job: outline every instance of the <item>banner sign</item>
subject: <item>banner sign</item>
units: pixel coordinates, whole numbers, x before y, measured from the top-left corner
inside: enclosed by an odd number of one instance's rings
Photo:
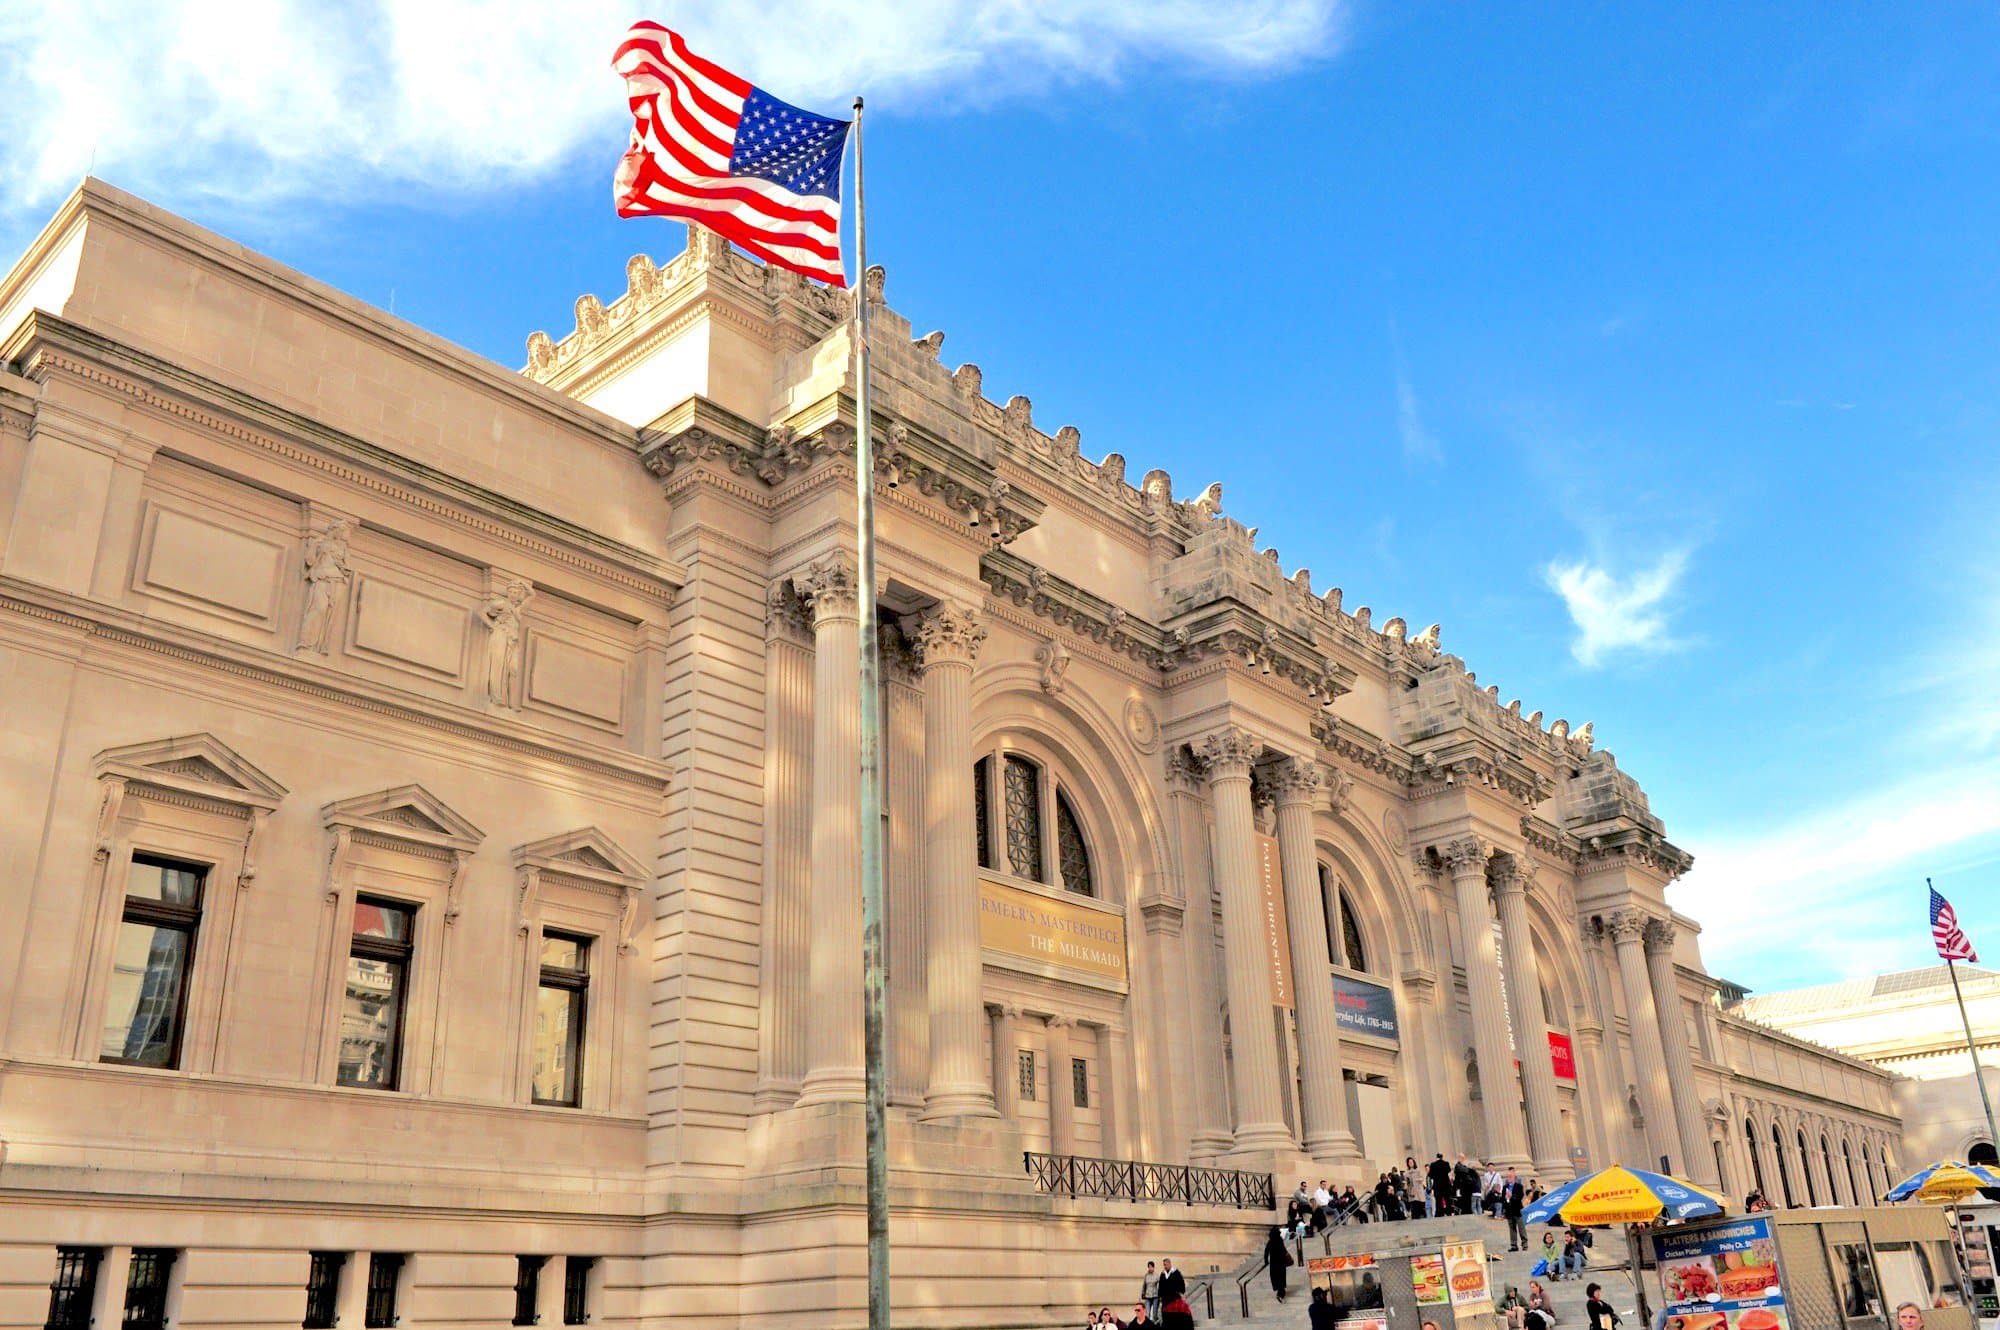
[[[1273,837],[1259,834],[1255,836],[1257,869],[1263,914],[1263,941],[1267,951],[1272,1005],[1290,1010],[1295,1004],[1289,949],[1289,936],[1278,841]]]
[[[1410,1257],[1410,1268],[1416,1303],[1420,1306],[1442,1305],[1448,1302],[1449,1296],[1443,1257],[1436,1254],[1418,1254]]]
[[[1450,1300],[1455,1316],[1491,1313],[1494,1309],[1487,1269],[1486,1253],[1483,1242],[1443,1244],[1442,1259],[1445,1267]]]
[[[1781,1285],[1776,1245],[1768,1218],[1750,1217],[1696,1229],[1670,1229],[1651,1234],[1666,1311],[1685,1330],[1790,1330],[1789,1313]]]
[[[1560,1080],[1576,1081],[1576,1067],[1572,1041],[1568,1035],[1550,1029],[1548,1036],[1552,1064],[1555,1076]]]
[[[980,884],[980,922],[982,947],[988,958],[999,964],[1122,991],[1127,977],[1124,915],[982,877]]]
[[[1391,1041],[1400,1040],[1394,996],[1389,988],[1337,973],[1333,978],[1338,1029],[1343,1033],[1366,1035]]]

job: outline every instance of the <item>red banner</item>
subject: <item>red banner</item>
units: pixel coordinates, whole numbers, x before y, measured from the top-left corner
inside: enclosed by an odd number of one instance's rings
[[[1567,1035],[1551,1030],[1548,1034],[1552,1067],[1557,1078],[1572,1081],[1576,1080],[1576,1068],[1572,1041]]]

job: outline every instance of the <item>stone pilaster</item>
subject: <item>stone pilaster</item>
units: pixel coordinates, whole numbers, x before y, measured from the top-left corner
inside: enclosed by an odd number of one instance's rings
[[[942,604],[916,621],[915,633],[923,663],[926,782],[924,849],[929,880],[925,903],[930,1034],[930,1077],[923,1108],[925,1118],[996,1115],[994,1092],[981,1068],[982,975],[974,810],[971,798],[971,690],[974,658],[985,633],[968,609]]]
[[[1626,1153],[1623,1145],[1625,1114],[1624,1087],[1628,1082],[1615,1035],[1615,1017],[1607,979],[1604,951],[1600,929],[1595,920],[1584,920],[1579,927],[1579,942],[1593,1032],[1580,1022],[1575,1034],[1579,1044],[1579,1091],[1588,1091],[1584,1125],[1594,1167],[1601,1167]],[[1582,1057],[1586,1033],[1593,1033],[1593,1055],[1586,1062]]]
[[[1108,1158],[1130,1158],[1139,1156],[1134,1144],[1137,1137],[1134,1097],[1126,1078],[1130,1062],[1130,1042],[1124,1030],[1117,1026],[1098,1026],[1097,1034],[1101,1155]]]
[[[1236,726],[1207,735],[1197,750],[1206,765],[1214,805],[1216,872],[1222,903],[1226,981],[1230,1019],[1235,1117],[1234,1150],[1239,1153],[1291,1150],[1296,1147],[1282,1110],[1256,850],[1250,770],[1263,745]]]
[[[806,1062],[810,925],[811,753],[813,722],[811,630],[808,613],[787,580],[772,587],[767,598],[766,737],[764,783],[764,845],[765,883],[760,1005],[759,1076],[752,1102],[762,1111],[789,1106],[798,1096]]]
[[[1507,971],[1512,980],[1510,1009],[1517,1055],[1520,1062],[1529,1144],[1537,1177],[1551,1187],[1573,1176],[1562,1134],[1559,1104],[1548,1039],[1548,1027],[1526,899],[1529,876],[1517,859],[1505,858],[1494,861],[1493,890],[1501,929]]]
[[[986,1008],[990,1023],[991,1058],[992,1066],[991,1078],[996,1112],[1008,1121],[1019,1121],[1019,1089],[1017,1067],[1019,1043],[1017,1024],[1021,1014],[1017,1007],[997,1003]]]
[[[1515,1086],[1498,954],[1493,933],[1494,916],[1489,903],[1487,875],[1487,845],[1467,836],[1440,848],[1453,883],[1457,907],[1461,958],[1464,965],[1473,1026],[1485,1136],[1482,1162],[1499,1167],[1531,1168]]]
[[[1050,1130],[1050,1152],[1059,1155],[1079,1154],[1072,1078],[1071,1021],[1067,1016],[1053,1015],[1046,1018],[1045,1043],[1048,1063],[1047,1096]]]
[[[1607,919],[1623,985],[1640,1104],[1646,1120],[1646,1135],[1649,1145],[1648,1165],[1656,1165],[1659,1154],[1669,1155],[1672,1170],[1688,1167],[1679,1140],[1658,1017],[1644,954],[1644,938],[1649,919],[1643,912],[1624,908]]]
[[[1648,973],[1657,1015],[1675,1121],[1685,1163],[1684,1177],[1712,1188],[1720,1185],[1702,1111],[1700,1095],[1677,978],[1673,953],[1676,928],[1670,921],[1656,920],[1649,926],[1645,940]]]
[[[1319,887],[1312,821],[1313,801],[1321,785],[1316,765],[1309,759],[1290,758],[1279,765],[1270,782],[1275,795],[1277,826],[1300,1044],[1302,1147],[1319,1162],[1330,1165],[1358,1158],[1359,1150],[1348,1124],[1340,1052],[1338,1021],[1326,943],[1326,911]]]
[[[1175,1115],[1184,1131],[1190,1160],[1212,1160],[1228,1150],[1232,1142],[1224,1077],[1214,1073],[1225,1061],[1220,1015],[1224,995],[1218,977],[1212,842],[1205,815],[1206,768],[1185,750],[1176,750],[1166,761],[1167,784],[1180,853],[1179,878],[1187,901],[1176,968],[1186,977],[1180,993],[1184,997],[1191,1071],[1186,1080],[1190,1093]]]
[[[812,871],[808,1066],[798,1103],[860,1102],[865,1094],[862,1031],[862,935],[859,851],[859,772],[858,582],[853,564],[845,555],[831,555],[795,576],[795,586],[811,608],[815,645],[814,665]]]

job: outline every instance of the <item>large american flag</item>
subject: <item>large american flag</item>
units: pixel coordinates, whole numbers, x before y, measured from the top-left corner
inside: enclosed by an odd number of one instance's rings
[[[695,221],[770,262],[837,286],[845,286],[839,229],[842,158],[851,122],[821,116],[781,101],[691,51],[680,35],[657,23],[641,20],[629,30],[614,56],[614,67],[624,78],[634,122],[631,146],[620,163],[613,190],[619,216],[661,215]]]
[[[1930,891],[1930,909],[1933,937],[1939,955],[1948,961],[1957,960],[1976,962],[1978,958],[1969,940],[1959,926],[1954,911],[1948,901],[1933,886]]]

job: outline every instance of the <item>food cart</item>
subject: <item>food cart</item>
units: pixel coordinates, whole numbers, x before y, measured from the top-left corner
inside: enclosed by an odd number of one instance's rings
[[[1668,1330],[1899,1330],[1898,1308],[1913,1306],[1922,1330],[1974,1330],[1974,1320],[1944,1212],[1927,1207],[1825,1208],[1709,1219],[1659,1228],[1648,1235]]]
[[[1957,1213],[1961,1265],[1965,1278],[1967,1298],[1981,1330],[2000,1330],[2000,1206],[1987,1201],[1959,1206]]]
[[[1420,1330],[1428,1324],[1440,1330],[1495,1330],[1499,1326],[1483,1241],[1446,1236],[1403,1235],[1395,1225],[1370,1225],[1332,1231],[1321,1243],[1321,1254],[1311,1254],[1312,1243],[1306,1243],[1305,1271],[1309,1288],[1323,1289],[1342,1330]]]

